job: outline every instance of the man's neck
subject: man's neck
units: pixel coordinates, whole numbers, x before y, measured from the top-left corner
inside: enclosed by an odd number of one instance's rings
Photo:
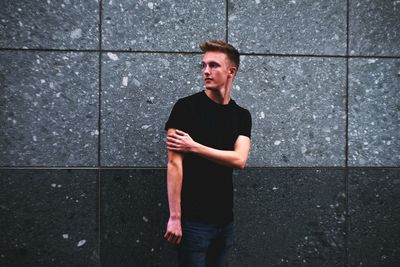
[[[228,83],[225,87],[218,89],[207,89],[206,87],[205,91],[206,95],[213,101],[219,104],[226,105],[230,102],[231,96],[231,91],[232,83]]]

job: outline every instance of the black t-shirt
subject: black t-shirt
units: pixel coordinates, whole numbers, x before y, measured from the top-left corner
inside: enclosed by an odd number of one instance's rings
[[[239,106],[231,99],[227,105],[222,105],[217,103],[212,100],[203,91],[178,100],[172,110],[169,118],[165,125],[165,129],[174,128],[187,132],[195,141],[203,145],[217,149],[224,150],[233,150],[236,141],[239,135],[251,137],[251,116],[249,111]],[[232,175],[233,169],[213,162],[197,155],[192,153],[186,153],[183,160],[183,180],[181,198],[182,220],[210,223],[227,223],[233,220],[233,190]]]

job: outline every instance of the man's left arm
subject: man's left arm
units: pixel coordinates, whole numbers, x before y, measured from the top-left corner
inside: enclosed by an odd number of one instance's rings
[[[192,139],[189,134],[179,130],[176,130],[175,133],[168,134],[167,139],[167,146],[169,150],[180,152],[189,153],[194,153],[199,155],[207,159],[219,164],[230,167],[243,169],[245,165],[248,158],[250,147],[250,138],[240,134],[235,142],[233,150],[221,150],[208,147],[197,142]]]

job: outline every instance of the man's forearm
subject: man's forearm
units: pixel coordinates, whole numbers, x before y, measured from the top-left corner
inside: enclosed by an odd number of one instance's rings
[[[183,177],[182,168],[181,164],[173,162],[168,162],[167,173],[167,181],[168,199],[170,215],[170,218],[179,219],[181,218],[181,197],[182,183]]]
[[[247,160],[250,148],[250,138],[243,135],[239,135],[234,144],[233,150],[221,150],[206,146],[199,143],[193,140],[190,135],[177,129],[174,131],[168,132],[167,141],[167,146],[170,151],[180,152],[187,153],[195,153],[207,159],[217,163],[223,165],[235,168],[244,168],[245,164]]]
[[[243,169],[245,166],[247,158],[247,155],[244,155],[234,150],[222,150],[216,149],[202,145],[203,144],[196,143],[191,152],[199,155],[212,161],[222,165],[234,168],[238,168]]]

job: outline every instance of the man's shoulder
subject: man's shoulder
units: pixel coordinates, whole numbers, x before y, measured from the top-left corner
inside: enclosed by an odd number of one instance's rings
[[[179,98],[177,102],[182,103],[192,103],[193,101],[197,101],[201,98],[202,92],[196,92],[196,93],[180,98]]]
[[[241,114],[245,115],[246,116],[251,116],[250,111],[248,109],[243,107],[235,102],[234,101],[234,106],[237,111]]]

